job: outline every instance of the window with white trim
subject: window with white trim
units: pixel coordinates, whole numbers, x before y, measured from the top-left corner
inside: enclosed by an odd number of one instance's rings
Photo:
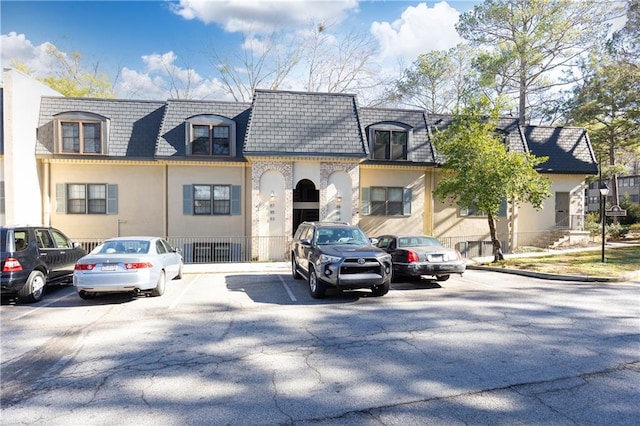
[[[398,123],[390,123],[379,123],[371,126],[369,130],[371,158],[375,160],[408,160],[408,153],[411,135],[411,128],[405,125]]]
[[[118,196],[117,185],[113,184],[95,183],[62,183],[56,185],[56,212],[70,214],[116,214],[118,207]]]
[[[241,214],[240,207],[241,190],[240,186],[225,184],[195,184],[191,185],[183,185],[183,213],[186,215],[237,215]]]
[[[220,116],[208,114],[204,114],[191,117],[185,120],[186,130],[186,154],[192,156],[231,156],[235,155],[235,123],[233,120]]]
[[[374,216],[409,216],[411,212],[412,193],[411,188],[397,187],[370,187],[362,189],[362,214]]]
[[[108,126],[109,120],[104,117],[97,114],[85,112],[65,112],[55,116],[56,140],[56,152],[64,154],[73,154],[96,155],[105,154],[108,134]]]
[[[191,155],[230,155],[230,126],[193,125],[192,129],[193,133],[191,144]]]
[[[475,204],[469,208],[459,207],[459,215],[465,217],[487,217],[487,213],[483,211]],[[498,217],[506,217],[507,213],[507,204],[505,200],[502,200],[498,214]]]

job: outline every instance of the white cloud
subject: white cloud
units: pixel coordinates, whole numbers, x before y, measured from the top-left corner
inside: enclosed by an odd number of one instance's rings
[[[267,33],[285,28],[294,28],[307,25],[311,22],[339,22],[346,16],[347,12],[358,9],[358,0],[309,1],[305,0],[224,0],[211,1],[203,0],[181,0],[171,8],[174,12],[186,19],[197,19],[207,24],[212,23],[220,25],[228,32]]]
[[[455,25],[458,21],[460,13],[443,1],[430,8],[424,3],[408,7],[402,14],[400,18],[392,22],[373,22],[371,26],[371,32],[380,44],[380,60],[391,62],[403,59],[407,62],[413,62],[420,54],[435,50],[447,50],[463,41],[455,30]]]
[[[145,55],[141,57],[145,67],[144,71],[140,72],[124,67],[121,72],[120,79],[115,88],[116,92],[116,97],[121,98],[160,100],[171,98],[186,98],[188,92],[188,97],[192,99],[232,100],[224,91],[221,84],[216,80],[203,79],[193,68],[185,68],[175,65],[178,58],[174,52],[170,51],[163,54],[157,54]]]
[[[12,33],[0,35],[1,57],[0,63],[5,67],[13,67],[13,61],[23,64],[29,69],[33,70],[36,76],[40,76],[45,72],[50,72],[57,62],[51,55],[47,53],[50,50],[58,51],[52,43],[45,42],[35,47],[23,34]]]

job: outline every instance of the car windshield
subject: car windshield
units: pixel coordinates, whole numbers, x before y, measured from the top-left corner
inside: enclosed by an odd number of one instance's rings
[[[368,239],[360,229],[342,228],[321,228],[317,230],[316,240],[318,245],[329,244],[351,244],[360,245],[369,243]]]
[[[149,250],[149,242],[141,240],[111,240],[106,242],[93,251],[93,254],[114,254],[131,253],[146,254]]]
[[[398,239],[398,247],[430,247],[428,246],[437,247],[441,247],[442,245],[438,240],[432,237],[422,236],[413,236],[409,237],[402,237]]]

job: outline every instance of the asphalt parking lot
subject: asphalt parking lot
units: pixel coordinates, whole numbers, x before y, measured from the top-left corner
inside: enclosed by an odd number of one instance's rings
[[[279,424],[365,424],[370,425],[449,424],[595,424],[635,425],[640,415],[640,282],[608,283],[582,283],[544,280],[473,270],[442,283],[426,280],[395,284],[385,297],[369,297],[367,291],[332,293],[324,300],[311,299],[304,281],[293,280],[286,266],[248,270],[237,269],[217,272],[194,271],[168,284],[166,294],[158,298],[112,295],[82,301],[70,286],[53,289],[38,304],[22,305],[5,299],[0,307],[1,332],[2,424],[92,425]]]

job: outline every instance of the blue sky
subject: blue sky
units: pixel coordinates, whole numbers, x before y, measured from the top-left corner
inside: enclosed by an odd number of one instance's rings
[[[81,52],[85,66],[99,62],[102,70],[114,76],[119,69],[117,97],[163,99],[170,97],[162,67],[170,64],[176,72],[189,73],[201,80],[203,93],[208,93],[207,97],[224,98],[223,92],[214,89],[216,82],[211,69],[210,54],[213,48],[221,56],[242,53],[243,35],[254,42],[272,31],[281,31],[293,39],[313,23],[331,22],[335,31],[356,31],[369,36],[374,40],[378,51],[376,60],[389,74],[398,69],[398,64],[409,64],[421,53],[436,49],[448,49],[460,41],[453,27],[459,15],[481,2],[456,0],[438,1],[367,1],[345,0],[305,1],[289,0],[125,1],[4,1],[0,2],[2,67],[10,66],[11,60],[17,60],[39,73],[51,70],[51,64],[44,52],[49,44],[62,53]],[[295,81],[289,84],[295,89]]]

